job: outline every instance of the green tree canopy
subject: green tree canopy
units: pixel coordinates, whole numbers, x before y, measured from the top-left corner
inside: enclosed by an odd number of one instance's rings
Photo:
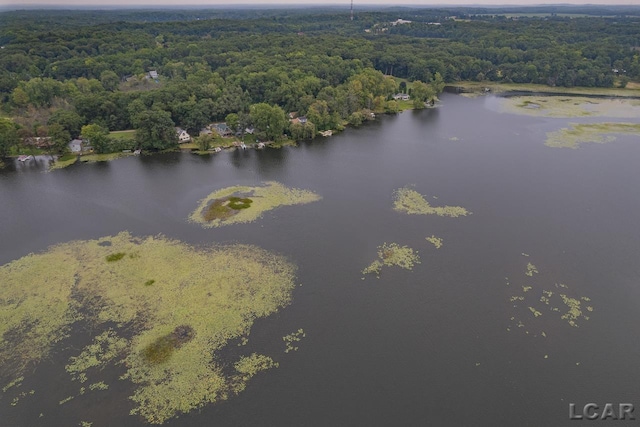
[[[87,140],[89,143],[97,153],[104,153],[108,152],[109,146],[109,134],[108,130],[96,124],[90,124],[82,127],[81,132],[82,138]]]
[[[177,135],[174,123],[169,112],[162,110],[151,109],[153,110],[146,110],[136,114],[134,125],[136,129],[136,140],[140,148],[148,150],[161,150],[171,148],[177,146],[178,142]]]
[[[5,118],[0,118],[0,158],[5,157],[10,153],[11,148],[17,145],[19,140],[15,123],[9,119]]]
[[[288,123],[286,115],[283,109],[276,105],[271,106],[271,105],[264,103],[250,105],[250,117],[257,131],[264,134],[268,140],[277,140],[281,138]]]
[[[68,149],[68,145],[71,139],[70,133],[62,126],[57,123],[53,123],[48,128],[48,136],[50,137],[53,144],[51,149],[59,154],[65,153]]]

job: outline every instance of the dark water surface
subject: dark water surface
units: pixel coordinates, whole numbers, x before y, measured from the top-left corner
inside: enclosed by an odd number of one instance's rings
[[[640,143],[628,135],[609,145],[585,145],[577,150],[544,147],[545,133],[581,120],[548,119],[497,113],[485,107],[486,98],[471,99],[445,94],[440,108],[391,116],[333,137],[278,150],[227,152],[206,157],[184,154],[133,157],[107,163],[79,164],[51,173],[40,172],[39,165],[17,165],[0,172],[0,265],[66,240],[97,238],[127,230],[136,236],[161,234],[196,245],[229,242],[249,243],[286,255],[300,268],[292,305],[253,325],[249,347],[274,358],[281,366],[256,376],[241,395],[167,422],[171,426],[553,426],[582,424],[568,421],[569,404],[634,402],[640,415],[640,338],[636,332],[640,321],[640,217]],[[76,426],[80,420],[92,421],[94,426],[143,426],[141,419],[130,416],[129,389],[114,370],[109,392],[91,392],[62,406],[57,402],[79,389],[63,370],[66,361],[79,346],[44,361],[22,387],[37,391],[13,408],[7,395],[0,397],[0,426]],[[238,184],[253,185],[270,180],[322,194],[321,202],[269,211],[258,222],[206,230],[185,220],[200,199],[217,189]],[[546,324],[547,339],[508,329],[514,306],[508,300],[528,278],[524,274],[527,262],[535,263],[541,273],[535,279],[549,284],[566,283],[576,294],[589,296],[595,311],[576,329],[557,319]],[[434,204],[461,205],[474,213],[467,217],[408,216],[392,211],[393,191],[411,183]],[[362,281],[361,270],[375,258],[378,244],[392,241],[418,249],[422,262],[411,271],[389,268]],[[302,327],[307,334],[298,351],[285,354],[281,337]],[[445,240],[439,251],[424,239],[433,234]]]

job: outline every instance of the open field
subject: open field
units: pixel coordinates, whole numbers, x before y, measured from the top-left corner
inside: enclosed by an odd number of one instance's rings
[[[122,131],[113,131],[109,133],[109,136],[116,138],[120,138],[128,140],[132,140],[135,139],[135,130],[126,130]]]

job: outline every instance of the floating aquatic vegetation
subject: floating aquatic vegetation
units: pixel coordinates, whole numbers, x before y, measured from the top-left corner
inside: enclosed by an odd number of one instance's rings
[[[404,187],[394,191],[394,208],[396,211],[403,212],[410,214],[426,215],[433,214],[440,216],[456,217],[468,215],[472,213],[468,211],[465,208],[457,206],[441,206],[437,207],[431,206],[424,196],[409,187]]]
[[[640,107],[637,101],[632,99],[616,99],[594,98],[575,96],[517,96],[497,98],[498,111],[503,112],[542,117],[557,117],[561,118],[584,117],[606,117],[629,118],[640,118]]]
[[[250,207],[253,201],[253,200],[248,198],[230,197],[229,200],[228,207],[231,209],[235,210],[246,209]]]
[[[265,212],[281,206],[304,204],[313,202],[322,199],[319,195],[307,190],[289,188],[277,182],[267,182],[262,186],[253,187],[243,186],[237,186],[225,188],[217,191],[200,201],[198,208],[190,214],[189,220],[201,224],[205,227],[217,227],[230,224],[251,222],[257,220]]]
[[[299,329],[295,332],[287,335],[282,338],[285,343],[286,348],[285,349],[285,353],[292,351],[296,351],[299,349],[294,343],[300,342],[306,335],[302,329]]]
[[[555,148],[568,148],[577,149],[581,143],[608,143],[616,140],[615,134],[640,136],[640,124],[636,123],[598,123],[584,124],[570,123],[570,128],[563,128],[557,131],[547,133],[547,138],[544,145]]]
[[[109,262],[113,262],[121,260],[127,254],[120,252],[118,253],[111,254],[107,256],[106,257],[106,261]]]
[[[568,309],[566,313],[561,316],[562,320],[567,320],[568,324],[574,327],[578,327],[577,321],[580,317],[588,321],[588,316],[583,315],[581,305],[580,299],[571,298],[563,294],[559,295]],[[587,311],[593,311],[593,307],[587,307]],[[583,299],[584,297],[580,298]]]
[[[374,260],[371,264],[362,271],[363,274],[375,273],[378,278],[382,267],[387,266],[397,266],[408,270],[412,269],[414,265],[420,263],[420,259],[416,251],[407,246],[401,246],[396,243],[384,244],[378,247],[378,260]]]
[[[443,239],[435,236],[436,235],[432,235],[432,236],[426,238],[426,240],[433,244],[437,250],[443,246]]]
[[[273,359],[267,356],[254,353],[247,357],[241,357],[239,361],[234,364],[236,371],[244,375],[247,380],[259,372],[275,367],[279,367],[278,363],[273,361]]]
[[[583,313],[582,303],[591,301],[587,296],[570,296],[569,286],[563,283],[553,283],[554,288],[564,290],[560,292],[553,291],[546,287],[536,275],[538,271],[533,263],[528,262],[525,269],[525,275],[529,277],[526,284],[521,285],[522,292],[515,295],[510,295],[508,299],[513,309],[513,314],[510,318],[510,324],[506,330],[511,331],[513,326],[520,328],[527,334],[531,333],[536,336],[547,337],[546,331],[551,322],[565,322],[572,327],[577,327],[580,320],[589,320],[589,316]],[[592,312],[593,306],[586,306],[583,311]]]
[[[194,333],[193,329],[187,325],[182,325],[177,327],[170,333],[166,335],[158,337],[156,340],[146,346],[141,353],[145,361],[149,364],[160,364],[166,362],[177,349],[193,339]]]
[[[531,277],[535,274],[537,274],[539,273],[536,266],[531,263],[528,263],[526,269],[525,275]]]
[[[31,390],[27,392],[25,391],[18,393],[13,399],[10,405],[13,406],[17,406],[18,402],[23,398],[29,396],[31,396],[35,394],[35,390]]]
[[[94,390],[106,390],[109,388],[108,384],[105,383],[101,381],[96,383],[90,384],[89,389],[93,391]]]
[[[531,311],[534,316],[534,317],[538,317],[542,315],[542,313],[537,310],[536,309],[532,307],[528,307],[530,311]]]
[[[79,355],[70,357],[69,362],[64,369],[72,375],[72,380],[78,380],[83,383],[87,378],[87,370],[94,368],[102,369],[113,360],[119,356],[127,347],[129,343],[126,339],[117,336],[116,332],[110,328],[94,338],[92,343],[86,346]]]
[[[59,405],[62,405],[74,399],[76,397],[74,396],[69,396],[59,401]]]
[[[2,388],[3,393],[8,392],[6,391],[14,387],[19,387],[21,386],[23,381],[24,381],[24,376],[20,376],[10,382]]]
[[[105,239],[72,242],[55,246],[41,254],[32,254],[0,267],[0,377],[17,378],[5,385],[5,391],[18,386],[30,367],[49,355],[57,343],[73,332],[71,325],[79,321],[98,331],[90,343],[70,359],[66,367],[71,379],[90,385],[81,387],[79,394],[62,399],[60,405],[93,390],[107,390],[108,384],[90,379],[106,367],[121,363],[127,369],[122,377],[133,384],[133,414],[138,414],[151,423],[159,424],[176,415],[230,397],[245,386],[254,371],[247,368],[240,376],[227,374],[216,352],[233,339],[247,336],[255,319],[269,315],[289,303],[294,285],[294,267],[283,258],[253,246],[237,245],[199,249],[162,237],[135,238],[125,232]],[[168,357],[154,357],[154,346],[165,341],[171,344]],[[136,255],[122,257],[116,262],[107,262],[107,256],[120,253]],[[259,368],[268,365],[265,359],[249,358]],[[144,286],[150,275],[156,278],[153,286]],[[249,366],[247,360],[238,366]]]

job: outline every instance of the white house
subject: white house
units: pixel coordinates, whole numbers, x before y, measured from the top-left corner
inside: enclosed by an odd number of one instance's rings
[[[394,100],[399,100],[408,101],[410,98],[409,94],[400,93],[393,95],[393,97]]]
[[[190,136],[187,132],[186,130],[180,128],[176,128],[176,132],[178,137],[179,143],[184,143],[192,141]]]
[[[69,150],[73,153],[81,153],[82,151],[83,141],[79,139],[74,139],[68,144]]]

